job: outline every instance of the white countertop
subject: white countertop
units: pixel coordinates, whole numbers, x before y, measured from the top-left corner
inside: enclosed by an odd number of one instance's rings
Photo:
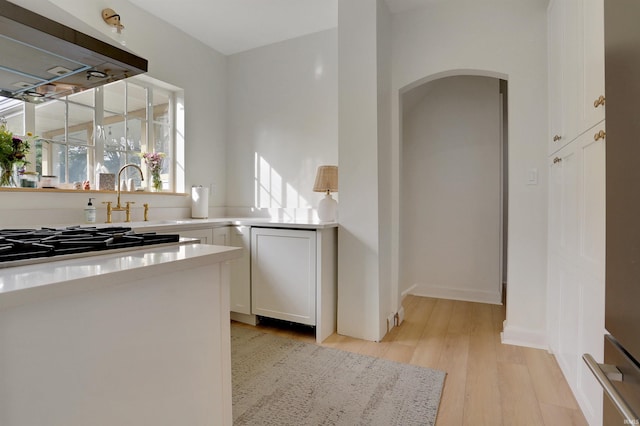
[[[246,226],[265,227],[301,229],[321,229],[338,227],[338,222],[326,222],[298,220],[279,220],[268,218],[254,218],[240,217],[238,218],[223,218],[159,220],[143,222],[134,222],[124,223],[104,224],[106,226],[128,226],[137,229],[147,227],[170,226],[217,226],[242,225]],[[98,226],[103,224],[94,224]]]
[[[104,278],[112,283],[117,280],[110,275],[125,273],[135,276],[141,268],[154,267],[168,267],[174,269],[184,267],[181,263],[202,261],[210,263],[221,262],[239,257],[242,249],[231,247],[195,244],[186,245],[164,245],[160,247],[148,246],[135,250],[123,252],[93,252],[85,257],[4,268],[0,268],[0,310],[20,302],[25,297],[30,298],[29,294],[37,290],[40,297],[53,292],[57,294],[63,292],[63,288],[75,286],[77,282],[83,282],[90,278]],[[147,228],[167,227],[167,231],[171,231],[177,227],[187,229],[236,225],[298,229],[316,229],[335,228],[339,225],[335,222],[276,220],[268,218],[211,218],[207,219],[183,219],[159,220],[143,222],[82,224],[78,226],[128,226],[142,233]],[[34,227],[39,229],[44,225]],[[52,226],[63,227],[68,225]]]
[[[108,253],[68,260],[53,261],[53,262],[0,269],[0,309],[23,303],[27,299],[32,300],[35,292],[41,297],[53,297],[73,288],[75,292],[81,285],[83,289],[90,289],[92,285],[117,285],[125,281],[120,275],[126,274],[126,281],[132,281],[143,274],[148,274],[150,267],[155,269],[154,273],[159,273],[168,268],[172,270],[189,268],[197,265],[224,262],[241,256],[242,248],[196,244],[156,247],[148,246],[140,249],[123,253]],[[89,278],[93,279],[93,283],[87,283]]]

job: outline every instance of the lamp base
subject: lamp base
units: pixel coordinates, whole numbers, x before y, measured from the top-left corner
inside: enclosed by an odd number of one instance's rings
[[[325,196],[320,202],[318,206],[318,217],[321,222],[333,222],[336,220],[337,212],[337,201],[332,198],[332,197],[329,191]]]

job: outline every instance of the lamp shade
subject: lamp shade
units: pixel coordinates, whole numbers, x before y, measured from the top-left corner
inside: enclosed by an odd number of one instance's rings
[[[314,192],[338,192],[338,166],[323,165],[318,167],[315,181],[313,189]]]

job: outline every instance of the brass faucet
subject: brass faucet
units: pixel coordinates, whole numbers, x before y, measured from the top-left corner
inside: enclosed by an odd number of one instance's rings
[[[121,167],[118,173],[117,178],[117,205],[114,207],[111,206],[112,202],[103,202],[103,204],[107,204],[107,218],[106,223],[111,223],[111,215],[112,211],[125,211],[126,215],[125,222],[130,222],[130,205],[136,203],[128,201],[127,200],[125,208],[121,206],[121,190],[120,185],[121,179],[121,175],[124,169],[128,167],[134,167],[139,170],[141,176],[141,180],[144,181],[143,173],[141,169],[138,165],[132,163],[128,163]],[[145,207],[145,221],[146,219],[146,215],[148,207]]]

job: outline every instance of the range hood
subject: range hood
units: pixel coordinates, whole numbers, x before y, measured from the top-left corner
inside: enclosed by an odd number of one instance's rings
[[[128,51],[74,29],[5,0],[0,0],[0,96],[38,103],[57,98],[146,72],[148,65],[148,61]]]

